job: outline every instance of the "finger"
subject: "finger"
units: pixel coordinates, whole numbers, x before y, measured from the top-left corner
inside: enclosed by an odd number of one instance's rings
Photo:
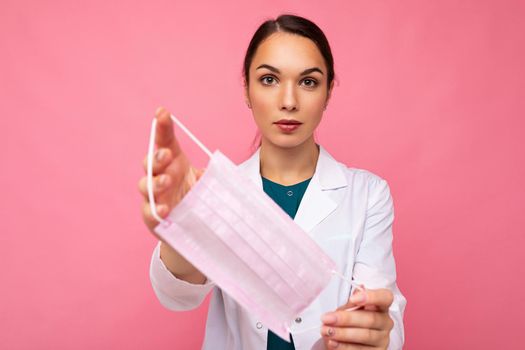
[[[155,151],[153,160],[152,169],[152,175],[156,175],[164,171],[171,163],[173,159],[172,153],[170,149],[166,148],[160,148]],[[146,156],[143,161],[144,170],[147,174],[148,156]]]
[[[353,311],[337,311],[328,313],[322,316],[322,320],[325,326],[338,327],[348,327],[367,328],[379,330],[389,329],[394,325],[388,313],[384,312],[363,310],[355,310]]]
[[[352,311],[348,309],[353,309],[362,308],[366,310],[381,311],[383,312],[388,310],[393,301],[393,295],[391,291],[387,289],[365,289],[361,290],[357,289],[352,295],[349,299],[347,303],[337,308],[338,312],[340,310]]]
[[[155,197],[162,194],[170,188],[171,182],[171,177],[166,174],[162,174],[153,178],[153,192]],[[143,195],[145,200],[149,202],[149,197],[147,185],[147,176],[145,176],[139,180],[139,192]]]
[[[168,148],[172,151],[173,157],[177,158],[182,151],[173,131],[173,123],[171,118],[171,114],[163,107],[159,107],[156,112],[157,123],[156,132],[156,136],[155,138],[157,147]]]
[[[153,216],[151,212],[150,204],[144,201],[142,211],[143,219],[147,226],[151,228],[155,227],[159,222]],[[168,215],[169,211],[168,205],[164,204],[157,204],[156,207],[157,214],[163,219]]]
[[[347,350],[372,350],[377,349],[376,347],[372,347],[367,345],[338,342],[334,340],[330,339],[329,339],[325,342],[327,350],[328,349]]]
[[[349,301],[357,305],[370,306],[374,306],[380,311],[388,311],[393,301],[393,293],[388,289],[383,288],[381,289],[371,289],[359,290],[351,296]]]
[[[371,329],[362,328],[340,327],[330,327],[324,326],[321,330],[321,334],[328,339],[340,343],[349,343],[365,345],[372,346],[379,346],[384,344],[386,335],[384,331],[377,330]]]

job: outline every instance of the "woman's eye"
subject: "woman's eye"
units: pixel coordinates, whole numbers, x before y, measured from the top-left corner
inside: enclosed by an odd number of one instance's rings
[[[276,81],[275,80],[274,78],[270,76],[266,76],[266,77],[261,78],[261,82],[262,80],[263,84],[268,85],[273,85],[271,84]]]
[[[307,87],[314,87],[318,84],[317,83],[315,80],[311,79],[304,79],[303,81]]]
[[[272,85],[277,83],[277,79],[275,77],[271,76],[264,76],[266,77],[262,77],[260,80],[263,84],[264,85]],[[317,81],[313,79],[308,78],[306,79],[305,79],[301,82],[307,87],[312,88],[317,86],[318,84],[318,82]]]

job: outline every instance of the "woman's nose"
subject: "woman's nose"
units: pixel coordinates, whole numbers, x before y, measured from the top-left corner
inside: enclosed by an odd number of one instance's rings
[[[298,108],[298,103],[294,84],[292,83],[282,84],[281,98],[280,105],[281,103],[280,109],[283,110],[285,109],[290,111],[299,109]]]

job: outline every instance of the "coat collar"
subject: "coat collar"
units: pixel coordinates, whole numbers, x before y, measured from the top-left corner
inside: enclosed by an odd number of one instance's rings
[[[341,189],[347,186],[347,180],[340,163],[335,160],[320,144],[319,147],[319,156],[314,174],[304,194],[294,220],[304,231],[308,232],[336,209],[338,202],[332,194],[333,190]],[[263,186],[260,171],[260,146],[250,158],[243,162],[240,166],[254,183],[262,190]]]

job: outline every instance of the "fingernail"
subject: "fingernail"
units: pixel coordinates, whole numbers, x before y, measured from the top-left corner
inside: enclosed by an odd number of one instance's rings
[[[335,314],[331,313],[327,313],[322,316],[322,322],[326,324],[332,324],[336,322],[337,321],[337,317]]]
[[[351,302],[354,303],[361,303],[365,302],[366,298],[366,294],[360,291],[358,291],[352,295],[350,299]]]
[[[162,175],[161,177],[160,175],[159,184],[160,186],[161,184],[161,186],[165,184],[167,181],[167,177],[166,175]]]
[[[332,336],[334,332],[333,329],[334,328],[328,328],[327,332],[327,336]]]
[[[156,157],[157,161],[162,161],[163,157],[164,159],[165,151],[163,150],[159,150],[157,153]]]

